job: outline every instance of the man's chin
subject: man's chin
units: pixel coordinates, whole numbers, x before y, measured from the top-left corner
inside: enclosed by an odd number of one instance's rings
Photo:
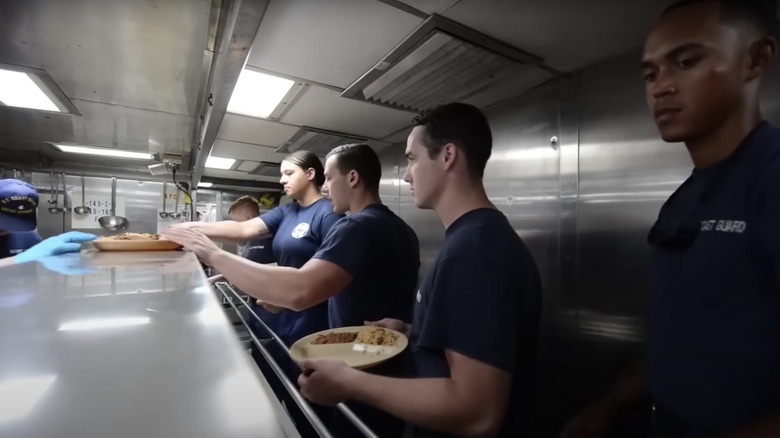
[[[669,128],[667,129],[663,129],[659,128],[659,132],[663,140],[668,143],[673,143],[684,142],[692,136],[685,131],[680,129],[673,129]]]

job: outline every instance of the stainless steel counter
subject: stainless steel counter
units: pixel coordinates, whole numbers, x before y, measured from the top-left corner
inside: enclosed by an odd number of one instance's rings
[[[182,252],[157,253],[104,253],[61,256],[0,269],[0,437],[71,438],[94,438],[295,437],[297,432],[238,340],[194,255]]]

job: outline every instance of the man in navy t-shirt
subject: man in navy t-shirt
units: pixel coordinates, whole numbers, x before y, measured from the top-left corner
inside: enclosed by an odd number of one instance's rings
[[[220,249],[201,233],[191,229],[171,229],[169,237],[196,253],[200,258],[226,275],[242,291],[269,304],[295,310],[306,309],[323,302],[329,302],[329,319],[331,328],[362,325],[367,321],[387,316],[405,321],[411,321],[420,260],[418,240],[413,230],[381,202],[379,195],[381,164],[377,155],[367,144],[341,145],[329,153],[325,165],[325,181],[323,192],[327,193],[336,214],[351,213],[335,224],[314,256],[299,269],[252,264]],[[403,430],[402,422],[376,410],[353,405],[357,415],[382,437],[399,437]],[[342,425],[338,416],[337,437],[347,437],[356,432]],[[379,373],[398,373],[401,369],[391,364]]]
[[[641,400],[646,392],[651,396],[654,434],[659,437],[780,437],[780,130],[764,121],[759,106],[759,82],[772,63],[778,44],[770,35],[769,15],[750,1],[707,1],[676,3],[665,12],[647,38],[642,66],[647,98],[662,138],[668,142],[684,142],[696,168],[664,205],[647,239],[652,248],[652,307],[647,364],[570,424],[563,436],[576,438],[592,424],[608,424],[618,407]]]
[[[83,242],[94,240],[98,236],[79,232],[71,232],[58,235],[42,241],[35,231],[37,224],[37,218],[36,211],[39,199],[34,187],[26,182],[14,179],[0,179],[0,267],[20,263],[39,260],[51,256],[79,251]]]
[[[410,345],[414,366],[412,379],[401,379],[372,375],[349,368],[341,361],[314,360],[303,363],[308,371],[299,380],[304,395],[315,402],[330,404],[351,399],[376,406],[415,425],[415,437],[481,436],[520,437],[526,428],[531,410],[534,354],[541,304],[541,288],[538,270],[529,252],[504,215],[493,206],[486,195],[482,180],[492,146],[492,138],[487,119],[478,109],[470,105],[455,103],[442,106],[417,118],[407,143],[408,168],[405,177],[413,191],[416,207],[435,210],[447,231],[444,245],[416,295],[415,316],[412,325],[390,319],[379,321],[381,325],[410,333]]]

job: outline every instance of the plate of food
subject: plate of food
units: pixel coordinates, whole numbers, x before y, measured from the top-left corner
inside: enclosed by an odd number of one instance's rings
[[[135,233],[125,233],[117,235],[101,237],[91,243],[100,251],[161,251],[180,250],[182,246],[172,241],[162,238],[157,234]]]
[[[349,366],[356,369],[366,369],[380,364],[396,356],[406,349],[408,345],[408,339],[404,334],[390,329],[373,326],[356,326],[354,327],[345,327],[318,332],[300,339],[290,347],[290,354],[293,360],[298,362],[309,359],[320,358],[327,358],[343,360]]]

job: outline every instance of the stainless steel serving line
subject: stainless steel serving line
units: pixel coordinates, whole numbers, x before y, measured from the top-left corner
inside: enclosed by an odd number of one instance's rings
[[[241,296],[228,282],[217,282],[215,286],[235,312],[240,321],[249,333],[252,342],[262,354],[263,358],[267,361],[300,408],[315,430],[321,437],[328,438],[332,436],[297,389],[297,385],[289,380],[286,375],[268,352],[264,345],[270,341],[276,342],[283,350],[289,354],[289,348],[279,336],[270,329],[252,309]],[[343,403],[336,406],[342,414],[367,438],[379,438],[368,426]],[[237,302],[246,307],[248,318],[252,318],[260,324],[271,336],[272,340],[261,340],[250,330],[247,320],[241,313],[236,303]]]
[[[28,437],[89,438],[192,437],[301,437],[254,363],[241,346],[194,254],[182,252],[152,253],[94,253],[66,255],[0,269],[0,436],[5,438]]]

